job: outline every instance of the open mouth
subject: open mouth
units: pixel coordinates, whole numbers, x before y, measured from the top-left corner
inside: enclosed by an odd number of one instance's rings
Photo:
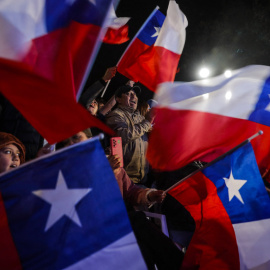
[[[134,101],[130,101],[131,106],[132,105],[136,105],[136,102]]]
[[[9,167],[14,168],[18,167],[17,166],[16,164],[13,164]]]

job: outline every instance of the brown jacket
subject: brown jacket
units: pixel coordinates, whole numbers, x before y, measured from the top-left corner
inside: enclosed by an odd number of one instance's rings
[[[137,111],[133,111],[132,109],[120,106],[118,106],[115,110],[111,111],[106,117],[106,124],[116,132],[117,136],[122,138],[124,162],[124,168],[131,180],[135,183],[140,183],[140,182],[148,171],[148,165],[146,159],[146,151],[148,143],[144,135],[151,130],[151,123],[147,120]]]

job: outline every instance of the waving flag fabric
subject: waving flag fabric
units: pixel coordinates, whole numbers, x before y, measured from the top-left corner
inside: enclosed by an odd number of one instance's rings
[[[115,13],[115,10],[113,5],[111,5],[111,7],[107,24],[104,26],[108,28],[107,29],[106,33],[103,39],[104,44],[105,43],[112,44],[121,44],[129,40],[128,31],[129,31],[129,27],[127,24],[130,19],[129,17],[117,17]]]
[[[269,107],[270,99],[270,67],[264,66],[249,66],[233,72],[232,77],[227,78],[223,75],[213,78],[187,83],[165,83],[161,85],[155,97],[159,105],[155,121],[155,125],[150,137],[147,156],[153,167],[163,170],[175,170],[189,163],[194,160],[199,160],[208,162],[229,150],[261,130],[266,134],[260,137],[252,142],[259,167],[262,172],[269,167],[270,161],[269,148],[270,150],[270,121],[269,123],[270,115]]]
[[[0,2],[0,70],[1,78],[6,78],[0,82],[0,90],[36,129],[45,138],[51,143],[62,140],[87,127],[97,125],[106,129],[103,125],[83,112],[75,102],[75,96],[83,82],[87,67],[92,66],[99,43],[98,39],[112,0],[87,1],[83,0],[70,1],[64,0],[59,1],[49,0],[25,0],[21,1],[5,0]]]
[[[185,42],[185,29],[187,25],[187,20],[185,16],[181,11],[175,1],[169,1],[166,19],[158,9],[149,21],[143,28],[137,37],[127,50],[118,65],[118,72],[136,82],[139,81],[152,91],[155,91],[157,84],[169,81],[173,81],[176,73],[178,64]]]
[[[1,214],[0,227],[1,242],[0,249],[0,268],[5,270],[12,269],[132,269],[146,269],[145,265],[130,224],[117,182],[102,148],[98,140],[92,139],[59,151],[54,154],[24,165],[15,170],[0,177],[1,202],[0,207]]]
[[[230,270],[243,269],[269,269],[270,265],[270,255],[269,251],[270,245],[270,199],[265,188],[259,172],[251,144],[249,143],[223,159],[183,182],[169,192],[176,199],[190,212],[196,223],[196,227],[195,231],[184,258],[182,269],[226,269]]]

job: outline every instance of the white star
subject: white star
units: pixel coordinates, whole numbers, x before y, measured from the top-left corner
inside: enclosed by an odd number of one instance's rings
[[[55,189],[46,189],[33,191],[32,193],[41,198],[47,202],[51,204],[51,207],[45,230],[46,231],[58,221],[62,217],[65,215],[75,222],[79,226],[81,227],[81,223],[75,208],[75,205],[88,193],[93,189],[68,189],[63,175],[60,169]]]
[[[234,196],[236,197],[244,204],[243,200],[239,191],[242,186],[248,181],[246,180],[234,179],[232,172],[232,169],[230,175],[229,179],[227,178],[223,178],[228,189],[229,199],[230,202]]]
[[[156,31],[151,37],[155,37],[158,36],[161,28],[159,27],[154,27]]]
[[[270,100],[269,101],[269,103],[265,109],[266,111],[270,111]],[[270,99],[270,95],[269,93],[268,95],[269,99]]]

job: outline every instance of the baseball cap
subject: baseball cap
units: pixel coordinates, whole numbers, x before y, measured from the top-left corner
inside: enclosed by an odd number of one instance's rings
[[[139,96],[141,92],[141,88],[138,86],[134,86],[132,87],[128,85],[124,85],[120,87],[116,90],[115,95],[115,97],[121,97],[121,95],[128,92],[132,90],[136,93],[137,96]]]

